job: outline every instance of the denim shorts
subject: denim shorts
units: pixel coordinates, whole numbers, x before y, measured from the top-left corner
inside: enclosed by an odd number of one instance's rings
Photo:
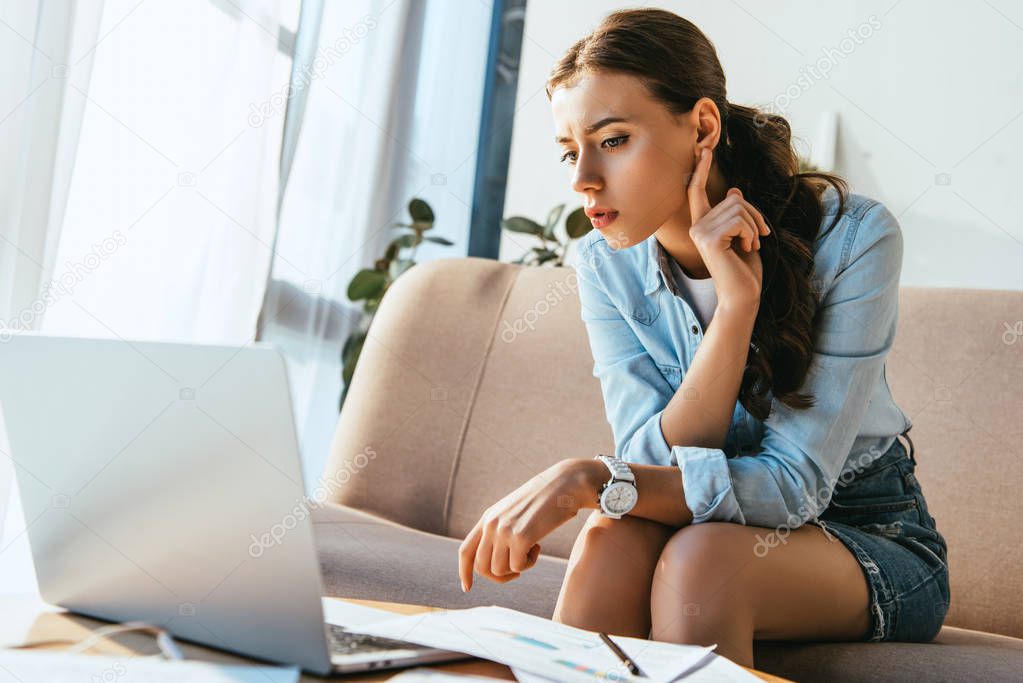
[[[916,466],[914,447],[906,431],[900,435],[909,443],[908,449],[897,437],[885,453],[863,468],[856,468],[846,476],[840,477],[827,507],[812,524],[819,526],[830,537],[836,537],[849,548],[861,565],[869,587],[872,629],[865,641],[929,642],[938,634],[948,611],[950,596],[946,541],[936,528],[936,521],[930,514],[920,485],[914,473]]]

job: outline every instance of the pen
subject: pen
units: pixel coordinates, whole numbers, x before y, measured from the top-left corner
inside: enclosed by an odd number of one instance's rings
[[[637,664],[622,651],[618,645],[613,642],[607,634],[600,632],[598,634],[603,642],[607,644],[612,651],[628,668],[631,673],[638,676],[647,677],[639,668]]]

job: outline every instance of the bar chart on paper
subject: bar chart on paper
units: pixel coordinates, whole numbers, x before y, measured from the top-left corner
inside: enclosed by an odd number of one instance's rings
[[[716,647],[672,644],[622,636],[614,639],[650,678],[636,677],[620,662],[595,633],[511,609],[492,605],[459,610],[443,610],[394,618],[358,627],[361,632],[462,652],[507,665],[528,673],[554,680],[583,683],[593,683],[641,681],[648,683],[673,680],[703,661]]]
[[[504,637],[529,646],[537,647],[549,652],[562,652],[566,651],[585,652],[595,647],[603,647],[602,643],[594,644],[591,638],[585,638],[571,634],[558,634],[545,640],[511,630],[486,627],[481,627],[482,631],[492,633],[497,637]],[[549,660],[553,663],[594,678],[608,680],[616,680],[620,677],[620,673],[617,669],[607,670],[594,667],[581,661],[576,661],[566,658],[555,657]]]

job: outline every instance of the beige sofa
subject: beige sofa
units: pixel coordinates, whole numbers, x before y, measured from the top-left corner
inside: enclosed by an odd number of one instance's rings
[[[325,476],[341,483],[330,503],[315,511],[315,520],[327,590],[334,595],[453,607],[499,604],[550,618],[572,545],[589,509],[544,539],[540,561],[516,580],[502,585],[478,577],[470,594],[461,592],[457,571],[457,546],[489,504],[559,459],[612,451],[613,444],[579,309],[574,269],[532,268],[473,258],[433,261],[408,271],[389,291],[375,319],[338,424]],[[952,603],[945,627],[933,643],[756,643],[756,668],[797,680],[848,681],[905,680],[1023,680],[1023,581],[1021,541],[1023,466],[1023,336],[1017,339],[1012,327],[1023,315],[1023,293],[985,290],[902,288],[897,340],[889,357],[887,375],[895,397],[913,421],[919,475],[932,512],[949,545]]]

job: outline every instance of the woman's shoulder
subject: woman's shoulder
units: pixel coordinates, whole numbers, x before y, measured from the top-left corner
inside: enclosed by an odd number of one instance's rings
[[[865,242],[873,241],[893,232],[901,241],[901,230],[896,217],[880,200],[863,194],[849,192],[840,197],[838,191],[832,186],[828,185],[821,198],[822,210],[821,226],[816,240],[815,253],[819,255],[823,252],[836,252],[839,259],[847,263],[854,251],[863,251],[856,245],[865,246]]]
[[[823,212],[821,231],[815,244],[814,253],[815,284],[826,292],[835,283],[837,276],[851,268],[867,277],[879,279],[899,278],[903,253],[903,237],[897,218],[880,200],[863,194],[847,192],[841,205],[836,191],[831,186],[822,198]]]
[[[842,218],[860,220],[873,206],[882,204],[879,200],[866,195],[853,192],[847,192],[842,195],[829,183],[821,196],[822,216],[822,222],[826,226],[832,223],[834,218],[840,214]]]

